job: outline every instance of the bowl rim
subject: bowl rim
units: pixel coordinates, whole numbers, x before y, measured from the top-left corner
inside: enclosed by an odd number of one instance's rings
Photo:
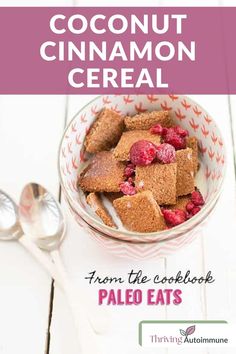
[[[57,165],[59,177],[60,184],[64,193],[66,197],[66,203],[68,203],[75,208],[79,215],[83,215],[93,222],[92,227],[101,233],[100,228],[104,229],[104,233],[106,236],[106,229],[109,237],[109,233],[113,233],[113,238],[117,238],[119,240],[123,240],[118,236],[120,235],[114,236],[114,234],[123,234],[131,238],[135,236],[139,236],[143,238],[147,237],[146,238],[155,236],[156,240],[153,241],[168,241],[169,239],[173,239],[173,236],[176,237],[180,236],[185,233],[188,232],[196,226],[203,222],[216,205],[222,190],[223,183],[225,179],[226,169],[227,163],[227,159],[224,139],[218,126],[214,119],[213,121],[217,130],[220,132],[220,137],[223,143],[225,155],[225,161],[221,180],[217,191],[212,199],[201,208],[200,212],[195,215],[190,219],[179,225],[167,230],[153,232],[143,233],[135,232],[127,230],[122,230],[113,228],[106,225],[96,218],[92,216],[87,212],[84,209],[78,202],[78,201],[71,197],[69,193],[67,192],[64,184],[62,175],[60,165],[62,146],[63,143],[68,130],[74,122],[78,115],[86,108],[94,102],[102,98],[105,95],[98,95],[81,108],[78,112],[74,114],[70,121],[65,128],[59,144],[58,153]],[[179,95],[186,99],[189,99],[192,103],[196,105],[208,114],[208,112],[200,105],[196,101],[189,97],[184,95]],[[139,94],[141,95],[134,94],[134,96],[145,96],[145,94]],[[113,96],[123,96],[121,95],[110,95]],[[183,225],[184,225],[186,230],[183,230]],[[98,230],[96,229],[95,224],[98,228]],[[166,95],[158,95],[161,96],[167,96]]]
[[[149,245],[157,243],[164,243],[168,241],[174,240],[181,237],[192,230],[196,227],[200,226],[205,220],[206,218],[203,219],[198,222],[190,229],[177,234],[178,235],[170,235],[168,238],[164,239],[158,239],[145,242],[134,240],[130,240],[119,238],[113,235],[109,235],[100,230],[96,229],[93,225],[91,225],[79,214],[77,212],[70,203],[71,202],[67,201],[68,205],[71,210],[73,214],[77,214],[75,215],[84,221],[88,227],[94,231],[96,231],[99,235],[100,236],[111,239],[116,242],[120,243],[124,243],[130,245],[142,245],[149,244]],[[218,198],[215,202],[215,203],[209,211],[206,216],[210,216],[212,213],[218,201],[219,197]]]

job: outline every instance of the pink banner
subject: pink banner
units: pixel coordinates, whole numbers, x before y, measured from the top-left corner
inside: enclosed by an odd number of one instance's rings
[[[81,94],[162,93],[213,94],[236,93],[236,50],[235,46],[236,20],[236,7],[186,8],[98,8],[54,8],[6,7],[0,9],[0,43],[1,47],[0,66],[0,94]]]

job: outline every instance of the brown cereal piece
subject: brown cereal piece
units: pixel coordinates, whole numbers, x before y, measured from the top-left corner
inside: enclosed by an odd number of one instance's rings
[[[157,124],[161,124],[164,127],[170,127],[174,124],[172,119],[169,115],[169,111],[153,111],[151,112],[146,112],[135,115],[131,117],[127,116],[124,118],[125,126],[127,130],[139,130],[141,129],[146,130],[150,129],[153,125]]]
[[[192,150],[191,148],[187,148],[185,149],[176,151],[177,172],[177,176],[176,193],[177,197],[189,194],[193,192],[195,188],[194,183],[194,171],[192,154]]]
[[[113,203],[115,209],[123,224],[128,230],[138,232],[151,232],[160,231],[166,229],[166,225],[163,216],[159,207],[150,191],[143,191],[145,192],[138,193],[132,196],[123,196],[122,198],[116,199]]]
[[[152,134],[147,130],[135,130],[133,131],[128,131],[123,133],[118,143],[113,152],[115,158],[120,161],[128,161],[130,158],[130,150],[133,144],[138,141],[141,140],[146,140],[151,142],[155,144],[155,145],[159,145],[160,143],[160,136],[158,135]]]
[[[124,129],[124,118],[117,113],[109,109],[103,109],[98,115],[95,121],[92,125],[89,132],[86,137],[84,145],[87,152],[92,153],[96,153],[104,150],[108,150],[117,144]]]
[[[123,195],[123,193],[121,192],[112,192],[108,193],[104,193],[104,195],[112,204],[114,200],[122,197]]]
[[[170,209],[179,209],[185,211],[186,211],[186,206],[191,200],[191,193],[190,195],[182,196],[177,198],[177,201],[175,205],[168,206],[167,208]]]
[[[89,165],[83,170],[79,177],[78,182],[78,186],[83,190],[89,192],[120,192],[120,184],[124,179],[124,172],[125,164],[116,160],[113,156],[112,151],[104,151],[98,153],[89,161]]]
[[[94,211],[103,222],[106,225],[112,227],[117,228],[117,227],[108,211],[104,205],[99,195],[95,193],[91,193],[87,196],[86,200],[88,204]]]
[[[155,199],[158,204],[161,205],[176,204],[176,191],[177,169],[177,163],[164,164],[154,163],[147,166],[137,166],[136,169],[135,185],[138,190],[149,190],[152,192]]]
[[[196,137],[192,136],[193,137],[187,137],[186,141],[187,145],[187,147],[191,148],[193,152],[193,159],[194,173],[196,174],[198,170],[199,163],[198,158],[198,141]]]

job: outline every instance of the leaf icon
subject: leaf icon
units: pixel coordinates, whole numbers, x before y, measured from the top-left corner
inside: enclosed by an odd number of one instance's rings
[[[193,334],[195,331],[195,325],[191,326],[186,329],[186,334],[189,335]]]
[[[184,330],[180,329],[180,333],[182,336],[186,336],[187,334]]]

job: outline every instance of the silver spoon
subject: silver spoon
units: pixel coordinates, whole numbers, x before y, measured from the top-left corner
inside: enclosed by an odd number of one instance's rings
[[[20,224],[19,219],[18,209],[15,203],[8,194],[0,190],[0,240],[7,241],[12,241],[16,240],[20,243],[34,256],[53,278],[57,281],[60,286],[62,286],[61,281],[57,273],[53,264],[43,252],[39,249],[37,245],[30,240],[27,236],[25,236]]]
[[[20,200],[19,209],[20,222],[25,233],[33,238],[39,247],[45,250],[49,251],[62,280],[67,298],[73,314],[80,341],[82,352],[91,353],[98,353],[98,348],[96,342],[96,336],[94,332],[99,333],[104,332],[104,320],[98,312],[98,308],[93,306],[92,303],[88,306],[84,307],[84,303],[80,302],[81,298],[75,298],[71,284],[68,279],[59,251],[60,245],[65,235],[66,226],[63,214],[59,205],[52,195],[41,185],[34,183],[30,183],[23,189]],[[83,299],[84,301],[89,302]]]

